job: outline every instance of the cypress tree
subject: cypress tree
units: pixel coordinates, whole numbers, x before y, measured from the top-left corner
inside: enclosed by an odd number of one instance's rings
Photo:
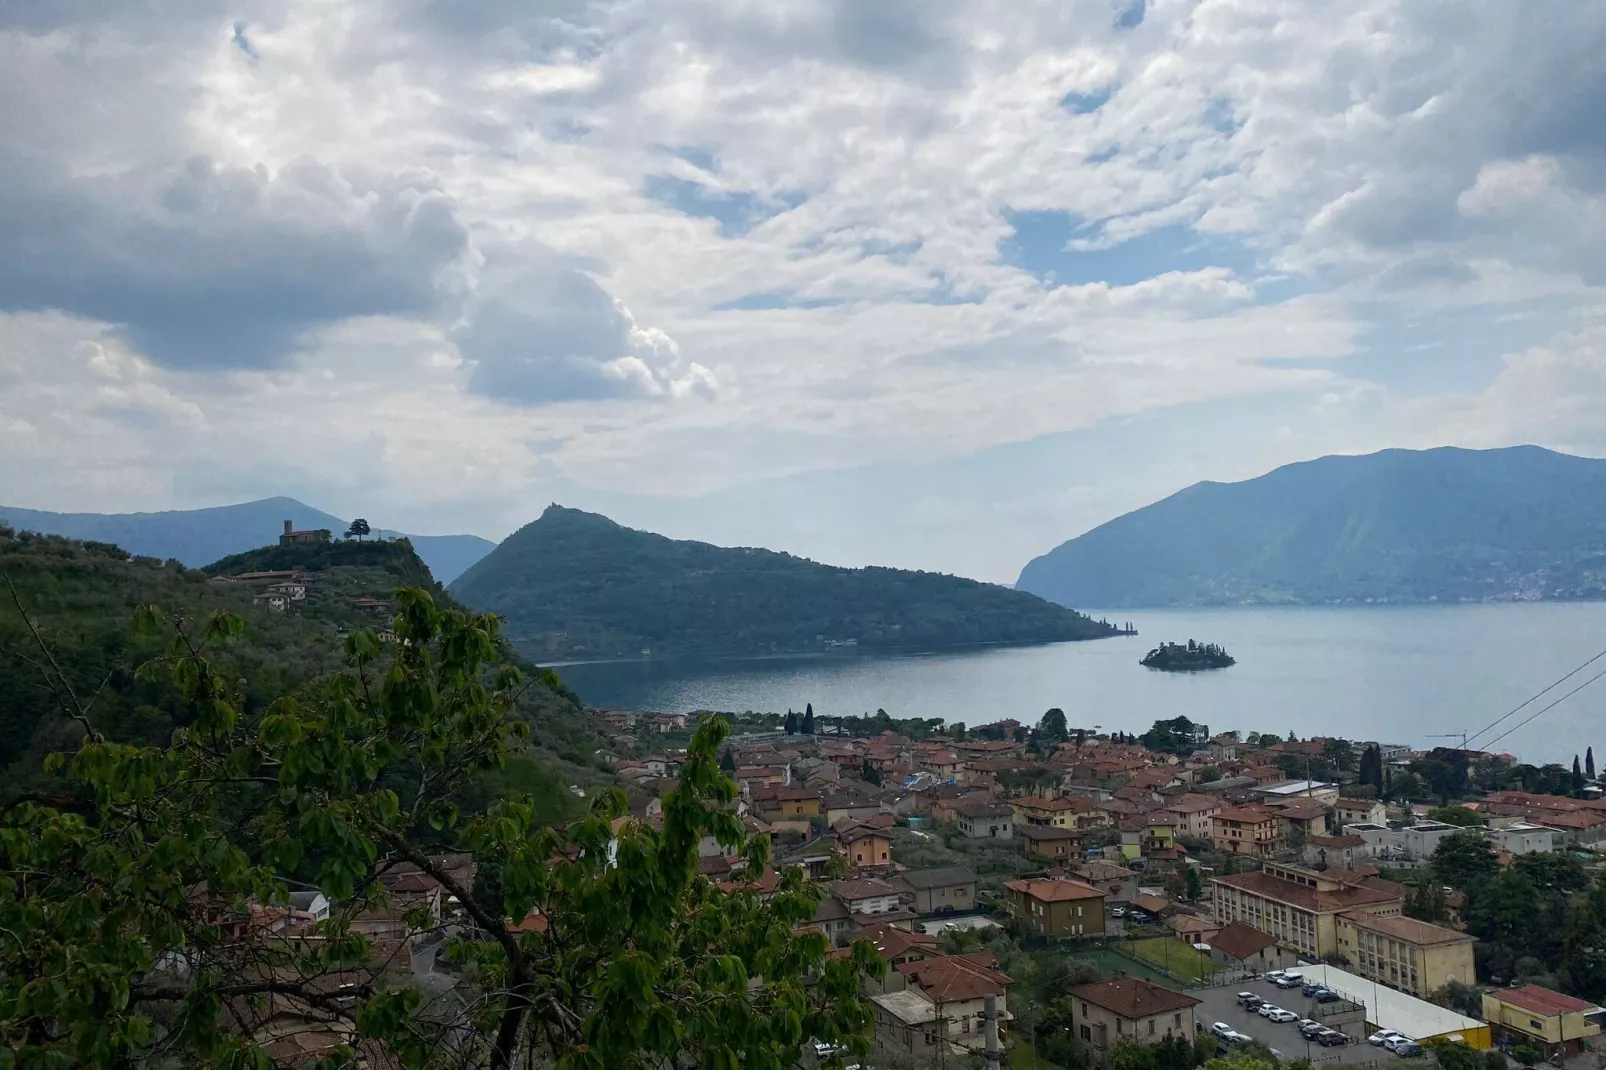
[[[1582,789],[1584,785],[1584,775],[1580,763],[1579,757],[1575,753],[1571,774],[1572,792],[1577,795]]]
[[[814,721],[814,715],[811,702],[806,707],[805,713],[801,725],[800,730],[802,734],[813,735],[815,730]]]
[[[793,711],[789,709],[786,715],[784,726],[785,733],[789,735],[797,734],[798,724],[796,715]]]
[[[1592,750],[1592,746],[1586,748],[1584,767],[1584,771],[1587,778],[1592,781],[1596,779],[1596,773]]]

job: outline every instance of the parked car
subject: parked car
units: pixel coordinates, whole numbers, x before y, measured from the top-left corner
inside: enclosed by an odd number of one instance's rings
[[[1281,1012],[1282,1008],[1270,1003],[1263,1003],[1255,1009],[1257,1014],[1262,1017],[1271,1017],[1273,1013]]]
[[[1265,1002],[1261,997],[1254,993],[1245,991],[1236,994],[1236,1000],[1239,1005],[1247,1009],[1251,1009]]]
[[[1211,1033],[1223,1039],[1236,1032],[1228,1023],[1218,1021],[1212,1024],[1210,1028]]]
[[[1408,1045],[1415,1046],[1415,1042],[1409,1038],[1396,1032],[1394,1035],[1386,1039],[1382,1046],[1386,1049],[1399,1055],[1401,1048]]]
[[[816,1039],[812,1039],[811,1044],[814,1053],[817,1058],[824,1059],[836,1054],[839,1050],[838,1046]]]
[[[1322,986],[1319,982],[1312,981],[1308,981],[1303,985],[1302,994],[1307,997],[1313,997]]]
[[[1341,1046],[1349,1043],[1349,1037],[1342,1032],[1328,1028],[1323,1028],[1317,1034],[1315,1038],[1318,1043],[1323,1046]]]
[[[1268,972],[1264,975],[1264,979],[1275,984],[1279,979],[1285,975],[1285,971],[1281,970],[1273,970]]]
[[[1222,1038],[1226,1042],[1235,1046],[1242,1046],[1250,1044],[1254,1042],[1254,1038],[1250,1035],[1242,1032],[1234,1031]]]
[[[1339,1001],[1341,997],[1335,992],[1324,987],[1318,990],[1315,997],[1319,1003],[1329,1003]]]
[[[1412,1057],[1419,1056],[1423,1053],[1423,1049],[1419,1044],[1412,1040],[1407,1039],[1395,1046],[1393,1050],[1395,1055],[1401,1057]]]
[[[1292,1012],[1281,1008],[1275,1008],[1272,1012],[1267,1014],[1266,1017],[1273,1022],[1281,1023],[1292,1022],[1296,1021],[1298,1016]]]
[[[1110,911],[1111,917],[1120,918],[1125,916],[1127,912],[1125,907],[1116,905],[1111,907]]]
[[[1393,1038],[1408,1039],[1396,1031],[1386,1030],[1380,1030],[1369,1036],[1369,1043],[1375,1046],[1387,1046],[1388,1041]]]
[[[1327,1028],[1320,1023],[1309,1019],[1303,1019],[1297,1023],[1297,1027],[1301,1034],[1308,1040],[1314,1040],[1321,1031]]]
[[[1272,982],[1281,988],[1289,989],[1303,986],[1303,979],[1301,975],[1297,973],[1287,972]]]

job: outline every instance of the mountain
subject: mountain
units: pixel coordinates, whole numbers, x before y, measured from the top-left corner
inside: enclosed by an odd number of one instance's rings
[[[1102,637],[1113,629],[1031,595],[954,576],[881,568],[843,569],[764,549],[718,547],[625,528],[603,516],[552,505],[535,521],[512,535],[451,585],[453,594],[475,609],[494,611],[507,617],[509,636],[545,658],[634,656],[646,649],[655,657],[682,655],[745,656],[837,650],[928,650],[974,644],[1034,643]]]
[[[264,601],[271,580],[225,582],[208,573],[130,553],[112,544],[15,531],[0,523],[0,571],[17,591],[0,593],[0,795],[36,778],[42,755],[75,739],[74,730],[41,684],[38,649],[17,602],[51,648],[52,656],[79,697],[93,696],[92,719],[111,739],[152,744],[162,742],[192,714],[187,702],[169,685],[136,677],[135,668],[164,651],[171,636],[137,634],[130,628],[137,607],[153,604],[194,626],[218,610],[238,613],[247,623],[241,638],[208,651],[225,680],[239,680],[242,714],[253,717],[280,696],[302,694],[321,678],[345,667],[342,635],[359,627],[385,630],[393,593],[399,585],[422,586],[448,607],[457,606],[404,539],[262,548],[218,563],[226,573],[267,568],[305,570],[301,593],[276,610]],[[497,782],[539,790],[552,814],[574,816],[575,803],[564,784],[597,780],[594,753],[604,743],[573,693],[552,672],[522,663],[532,678],[519,700],[519,716],[531,726],[531,746],[497,774]]]
[[[0,506],[0,521],[20,530],[45,532],[77,539],[112,543],[136,555],[176,560],[196,568],[234,553],[251,550],[275,539],[287,519],[298,529],[328,528],[338,536],[348,528],[348,522],[284,496],[239,504],[194,510],[123,514],[57,513]],[[495,544],[472,534],[439,536],[409,536],[415,550],[441,583],[449,583],[488,552]]]
[[[1363,456],[1332,456],[1285,466],[1255,479],[1230,484],[1203,482],[1095,528],[1026,564],[1016,587],[1062,603],[1113,608],[1253,602],[1474,601],[1606,598],[1606,460],[1576,457],[1529,446],[1484,451],[1444,448],[1423,451],[1389,450]]]

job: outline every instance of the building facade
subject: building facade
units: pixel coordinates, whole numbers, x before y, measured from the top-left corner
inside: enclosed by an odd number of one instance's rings
[[[1078,937],[1102,934],[1105,930],[1105,893],[1093,885],[1070,879],[1018,879],[1004,882],[1011,909],[1037,934],[1056,937]]]
[[[1453,981],[1467,985],[1475,984],[1474,936],[1407,917],[1377,917],[1359,910],[1338,915],[1336,930],[1339,952],[1349,963],[1350,971],[1424,999]]]
[[[1601,1034],[1601,1025],[1591,1013],[1597,1009],[1588,1002],[1535,985],[1489,991],[1482,996],[1483,1015],[1497,1038],[1501,1037],[1543,1049],[1548,1059],[1557,1056],[1569,1057],[1579,1054],[1585,1042]]]
[[[1270,857],[1281,847],[1280,826],[1276,811],[1268,807],[1256,805],[1223,808],[1211,818],[1211,840],[1217,850],[1226,853],[1251,855],[1257,857]]]
[[[1268,863],[1260,871],[1211,878],[1214,886],[1213,909],[1217,921],[1224,923],[1240,921],[1271,936],[1283,945],[1308,957],[1339,954],[1338,915],[1351,910],[1387,917],[1400,916],[1405,896],[1399,886],[1364,875],[1353,877],[1341,870],[1321,873],[1302,867]]]
[[[1134,977],[1121,977],[1108,981],[1075,987],[1070,992],[1073,1002],[1073,1024],[1080,1039],[1089,1047],[1096,1067],[1108,1067],[1110,1050],[1122,1039],[1151,1044],[1172,1036],[1192,1041],[1195,1035],[1194,1009],[1201,1003],[1198,999]]]

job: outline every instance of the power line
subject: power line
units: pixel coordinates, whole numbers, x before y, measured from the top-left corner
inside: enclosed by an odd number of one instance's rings
[[[1485,748],[1489,748],[1558,705],[1596,681],[1606,676],[1606,668],[1596,674],[1506,731],[1481,746]]]
[[[1597,661],[1606,656],[1605,648],[1585,662],[1550,684],[1514,708],[1465,739],[1463,749],[1467,748],[1472,742],[1504,721],[1522,710]],[[1486,749],[1515,729],[1507,731],[1496,739],[1480,746]],[[1527,724],[1526,720],[1521,724]],[[1552,708],[1548,705],[1546,709]]]

